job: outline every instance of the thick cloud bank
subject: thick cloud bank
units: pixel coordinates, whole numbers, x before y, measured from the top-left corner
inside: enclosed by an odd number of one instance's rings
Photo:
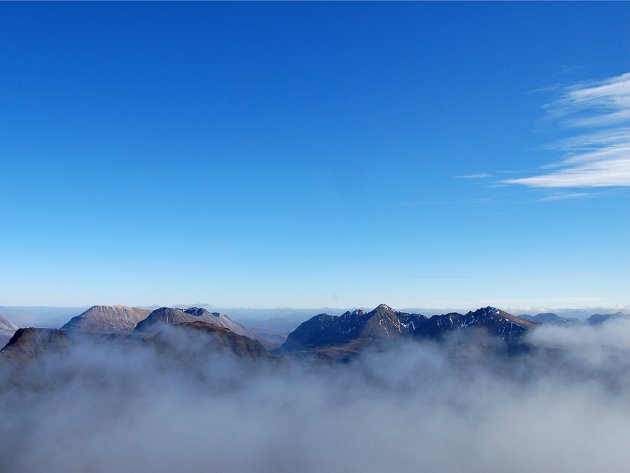
[[[397,472],[466,473],[626,472],[630,463],[630,343],[630,323],[616,320],[602,327],[539,328],[531,338],[541,348],[519,356],[497,357],[486,353],[429,344],[409,343],[384,352],[367,354],[353,363],[333,365],[280,361],[242,362],[223,356],[198,355],[189,345],[185,352],[165,356],[147,348],[113,348],[107,344],[82,345],[62,356],[51,357],[26,369],[17,384],[1,384],[0,471],[37,473],[110,472],[237,472],[302,473]]]

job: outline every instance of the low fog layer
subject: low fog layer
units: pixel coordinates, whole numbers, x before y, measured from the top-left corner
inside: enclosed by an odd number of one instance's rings
[[[278,360],[242,362],[226,356],[201,354],[192,339],[181,352],[158,353],[149,348],[116,347],[106,344],[83,344],[62,356],[52,356],[21,371],[18,381],[0,387],[0,471],[37,473],[110,472],[217,472],[322,473],[375,472],[559,473],[626,472],[630,463],[630,321],[616,320],[597,327],[539,327],[530,337],[540,348],[519,356],[505,357],[429,343],[405,343],[384,352],[369,353],[350,364],[319,364],[310,362]]]

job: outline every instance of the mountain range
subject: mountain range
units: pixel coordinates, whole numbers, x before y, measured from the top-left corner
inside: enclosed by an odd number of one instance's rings
[[[593,315],[584,321],[548,313],[515,316],[495,307],[485,307],[463,314],[455,312],[430,316],[393,310],[384,303],[370,311],[359,309],[347,311],[338,317],[324,313],[316,315],[305,321],[284,337],[281,330],[274,332],[271,338],[265,323],[248,328],[234,321],[226,315],[199,307],[179,308],[163,307],[152,310],[144,308],[120,306],[94,306],[72,318],[59,329],[20,328],[0,315],[0,343],[3,359],[27,360],[37,358],[47,351],[59,351],[86,337],[95,340],[124,340],[133,344],[148,344],[173,351],[171,333],[187,333],[203,339],[199,346],[209,347],[248,358],[268,356],[267,349],[273,349],[272,355],[278,357],[313,357],[321,359],[348,360],[368,348],[402,340],[427,340],[442,342],[447,339],[482,347],[505,348],[509,350],[526,346],[524,335],[541,324],[565,325],[582,323],[593,325],[626,316],[622,313]],[[282,327],[295,327],[291,323]]]
[[[79,315],[72,318],[59,329],[29,327],[20,329],[5,318],[0,318],[0,335],[4,337],[2,343],[1,359],[20,365],[39,358],[45,354],[63,352],[81,341],[107,343],[111,345],[123,343],[128,347],[152,346],[165,353],[173,354],[192,350],[189,340],[193,338],[199,340],[195,345],[198,352],[201,346],[207,351],[225,352],[244,358],[255,358],[267,356],[267,351],[249,330],[232,320],[226,315],[196,307],[182,309],[163,307],[152,311],[148,309],[115,305],[117,306],[93,306]]]
[[[513,347],[526,332],[536,326],[535,322],[525,320],[493,307],[486,307],[465,314],[451,313],[427,317],[423,315],[396,311],[384,303],[369,312],[359,309],[336,316],[320,314],[304,322],[288,336],[287,340],[277,352],[282,353],[310,353],[323,358],[345,358],[353,356],[363,350],[366,346],[402,338],[417,339],[443,340],[447,335],[465,334],[484,344],[499,341]]]

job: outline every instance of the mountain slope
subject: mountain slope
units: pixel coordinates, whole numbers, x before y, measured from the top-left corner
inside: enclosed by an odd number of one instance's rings
[[[435,315],[415,327],[414,336],[439,339],[453,332],[469,330],[475,328],[485,330],[489,338],[507,341],[511,341],[522,336],[529,330],[537,326],[535,322],[527,321],[494,307],[485,307],[464,314],[452,313],[441,315]]]
[[[237,334],[227,329],[213,325],[203,321],[198,320],[194,321],[175,324],[167,330],[158,333],[150,339],[149,343],[156,347],[163,354],[171,354],[179,357],[187,362],[193,361],[192,359],[219,352],[220,353],[233,355],[240,359],[255,359],[268,357],[268,352],[260,342],[251,338]]]
[[[18,329],[10,340],[1,351],[2,359],[21,363],[30,361],[40,357],[45,353],[54,352],[61,352],[69,347],[69,340],[67,335],[62,331],[58,329],[50,329],[29,327]]]
[[[225,314],[217,312],[211,312],[204,308],[191,307],[184,310],[185,313],[198,317],[200,321],[203,321],[215,326],[227,329],[234,333],[252,338],[254,337],[253,333],[248,329],[242,325],[234,321]]]
[[[573,318],[563,317],[557,314],[553,313],[541,313],[534,315],[522,314],[517,317],[529,321],[541,324],[556,325],[562,325],[570,323],[579,323],[578,319]]]
[[[172,325],[198,321],[207,323],[213,326],[226,329],[239,335],[247,336],[253,338],[249,331],[246,328],[232,320],[226,315],[218,313],[212,313],[202,308],[193,307],[186,309],[179,309],[166,307],[162,307],[153,311],[143,320],[137,324],[134,331],[137,333],[155,333],[160,331],[164,325]]]
[[[615,320],[630,317],[626,314],[622,312],[616,312],[618,313],[606,314],[593,314],[585,320],[588,325],[598,325],[606,322],[610,320]]]
[[[14,324],[5,318],[0,315],[0,349],[6,345],[14,334],[19,328]]]
[[[404,333],[409,334],[413,329],[411,314],[398,313],[384,303],[367,313],[361,309],[346,312],[340,316],[333,316],[326,314],[319,314],[304,322],[287,336],[287,341],[283,344],[282,349],[291,351],[314,347],[337,345],[361,339],[369,340],[395,338]]]
[[[81,314],[73,318],[68,322],[62,326],[61,330],[69,332],[98,334],[123,333],[132,333],[138,322],[144,319],[150,314],[150,310],[146,309],[116,305],[112,306],[102,306],[98,305],[90,308]]]

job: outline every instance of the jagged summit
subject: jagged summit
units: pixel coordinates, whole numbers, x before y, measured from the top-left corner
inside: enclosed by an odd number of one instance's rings
[[[470,311],[467,313],[475,313],[479,315],[493,315],[497,314],[500,310],[498,308],[491,306],[487,306],[478,309],[474,311]]]
[[[289,335],[286,342],[281,348],[289,351],[312,347],[342,344],[361,339],[367,340],[380,339],[385,339],[399,336],[402,331],[407,331],[408,327],[401,323],[395,310],[385,304],[381,304],[367,313],[361,309],[346,312],[338,317],[327,314],[320,314],[304,322],[293,332]]]
[[[183,310],[184,312],[194,316],[198,316],[210,315],[216,317],[221,317],[222,314],[218,312],[211,312],[208,310],[204,308],[196,307],[191,307],[189,308],[184,309],[180,309],[178,310]]]
[[[478,319],[486,318],[493,319],[502,320],[505,322],[509,322],[527,328],[533,328],[538,324],[536,321],[526,320],[513,315],[495,307],[487,306],[467,313],[465,317],[472,317]]]
[[[344,312],[341,316],[362,316],[366,314],[365,310],[361,309],[354,309],[356,310],[348,311]]]
[[[211,325],[229,330],[236,334],[251,337],[253,336],[246,328],[229,318],[226,314],[212,313],[203,308],[193,307],[185,309],[162,307],[151,312],[145,319],[138,322],[134,331],[140,333],[153,333],[158,332],[162,329],[164,325],[173,325],[190,322],[200,321],[205,322]]]
[[[347,312],[337,317],[326,314],[320,314],[306,321],[290,334],[281,349],[285,351],[315,350],[327,347],[351,346],[402,337],[414,337],[439,339],[452,332],[465,331],[475,328],[480,329],[487,334],[487,339],[496,339],[508,342],[515,340],[537,324],[514,316],[493,306],[484,307],[464,314],[452,313],[427,317],[421,314],[411,314],[397,311],[385,304],[381,304],[366,314],[362,311]]]
[[[385,304],[381,303],[383,304],[379,304],[372,312],[382,313],[385,312],[391,313],[395,313],[396,311],[389,306]]]

